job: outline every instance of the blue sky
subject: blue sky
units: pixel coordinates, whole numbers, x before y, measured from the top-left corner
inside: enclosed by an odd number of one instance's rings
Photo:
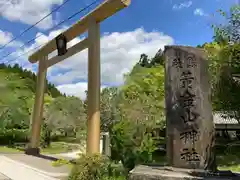
[[[101,78],[103,87],[111,85],[117,85],[123,83],[123,74],[129,72],[134,64],[137,62],[141,53],[145,53],[152,57],[160,47],[161,48],[168,44],[178,44],[194,46],[212,41],[213,31],[209,25],[222,22],[222,18],[216,15],[216,10],[221,9],[227,12],[233,4],[239,3],[238,0],[141,0],[132,0],[132,5],[106,20],[101,25],[101,31],[102,37],[101,41],[102,53],[101,59],[102,69]],[[26,57],[34,51],[21,57],[14,61],[15,57],[23,53],[40,44],[42,44],[53,38],[76,21],[89,11],[83,12],[66,23],[53,29],[51,28],[94,0],[71,0],[54,14],[26,33],[20,38],[9,46],[0,51],[0,58],[0,62],[7,61],[16,62],[20,63],[23,67],[32,70],[36,70],[36,65],[29,64]],[[0,0],[0,45],[3,45],[13,37],[17,35],[48,13],[54,8],[62,4],[64,0]],[[87,86],[87,53],[85,51],[51,68],[48,73],[48,79],[57,86],[62,91],[66,93],[82,97]],[[42,34],[39,38],[22,49],[18,49],[23,43],[39,35]],[[4,59],[1,58],[10,52],[16,52]],[[79,41],[79,38],[71,43]],[[96,7],[92,5],[91,9]]]

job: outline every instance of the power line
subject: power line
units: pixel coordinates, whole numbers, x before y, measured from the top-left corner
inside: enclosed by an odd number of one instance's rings
[[[63,20],[59,23],[49,30],[50,31],[57,27],[58,26],[70,20],[77,15],[86,10],[99,1],[101,0],[96,0],[94,1],[88,5],[76,12],[67,18]],[[22,56],[32,51],[33,51],[38,48],[44,45],[45,44],[42,44],[36,47],[35,48],[23,53],[15,58],[9,61],[8,62],[8,63],[16,60]],[[43,36],[43,34],[41,34],[32,39],[26,42],[20,47],[18,48],[22,48],[21,49],[31,42],[40,37],[41,36]],[[2,60],[6,58],[16,52],[11,52],[6,55],[2,57]]]
[[[44,45],[46,44],[41,44],[37,46],[32,49],[29,50],[17,56],[13,59],[9,61],[8,62],[8,63],[14,61],[15,61],[21,57],[39,48]]]
[[[53,13],[58,10],[62,7],[68,2],[71,0],[67,0],[62,3],[64,4],[61,4],[61,5],[57,7],[49,13],[42,18],[32,25],[30,26],[18,35],[13,38],[8,42],[2,46],[1,45],[0,50],[4,49],[4,48],[12,42],[19,38],[20,37],[28,31],[34,27],[42,21],[48,17]]]

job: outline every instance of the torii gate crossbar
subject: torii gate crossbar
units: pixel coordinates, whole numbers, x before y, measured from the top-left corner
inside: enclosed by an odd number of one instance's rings
[[[39,61],[37,77],[37,84],[35,100],[31,118],[32,125],[31,130],[31,137],[29,146],[24,153],[28,154],[35,155],[40,153],[39,147],[40,141],[40,136],[44,99],[44,92],[45,88],[46,80],[47,69],[55,64],[60,62],[85,49],[88,48],[88,106],[87,113],[88,111],[87,136],[87,153],[91,154],[100,152],[100,83],[100,23],[107,18],[111,16],[120,10],[130,5],[131,0],[106,0],[91,12],[78,21],[78,22],[68,29],[62,33],[66,37],[66,41],[68,42],[87,31],[88,29],[88,37],[68,49],[67,48],[67,53],[61,56],[56,56],[48,59],[49,54],[57,49],[56,44],[56,40],[54,39],[50,41],[36,52],[29,57],[29,61],[32,63]]]

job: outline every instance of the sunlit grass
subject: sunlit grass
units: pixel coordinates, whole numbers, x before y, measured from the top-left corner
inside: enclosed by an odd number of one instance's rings
[[[41,148],[41,153],[44,154],[57,154],[70,152],[75,150],[79,150],[80,149],[80,145],[75,145],[62,142],[52,142],[50,146],[46,148]],[[25,148],[24,145],[22,146],[15,146],[11,147],[5,146],[0,146],[0,153],[15,153],[24,152]]]
[[[235,172],[240,172],[240,164],[238,165],[234,165],[220,166],[217,168],[220,170],[229,170]]]
[[[80,146],[81,145],[77,146],[79,145],[74,145],[62,142],[52,142],[50,146],[46,148],[42,148],[41,151],[44,154],[57,154],[69,152],[76,150],[79,150]]]
[[[15,148],[4,146],[0,146],[0,153],[18,153],[23,151],[20,150]]]
[[[217,157],[217,161],[218,169],[221,170],[229,170],[237,172],[240,172],[240,154],[238,153],[234,154],[230,154],[218,155]]]

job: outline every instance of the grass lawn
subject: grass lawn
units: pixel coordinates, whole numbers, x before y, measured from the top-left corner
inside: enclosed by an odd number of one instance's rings
[[[4,146],[0,146],[0,153],[18,153],[23,151],[20,150],[15,148]]]
[[[52,142],[50,147],[40,149],[42,150],[40,151],[44,154],[57,154],[69,152],[76,150],[78,150],[82,147],[80,145],[76,144],[72,144],[68,143],[70,144],[63,142]]]
[[[236,172],[240,172],[240,155],[239,153],[237,154],[219,155],[217,157],[217,161],[218,169],[221,170],[230,170]]]
[[[41,149],[41,153],[46,154],[56,154],[70,152],[75,150],[79,150],[81,146],[77,144],[70,144],[63,142],[52,142],[50,147],[44,148]],[[0,153],[17,153],[24,152],[24,146],[18,146],[12,147],[4,146],[0,146]]]
[[[230,170],[236,172],[240,172],[240,144],[237,144],[240,142],[232,142],[234,143],[229,143],[226,148],[226,145],[219,145],[216,152],[217,154],[217,161],[218,169],[221,170]]]

